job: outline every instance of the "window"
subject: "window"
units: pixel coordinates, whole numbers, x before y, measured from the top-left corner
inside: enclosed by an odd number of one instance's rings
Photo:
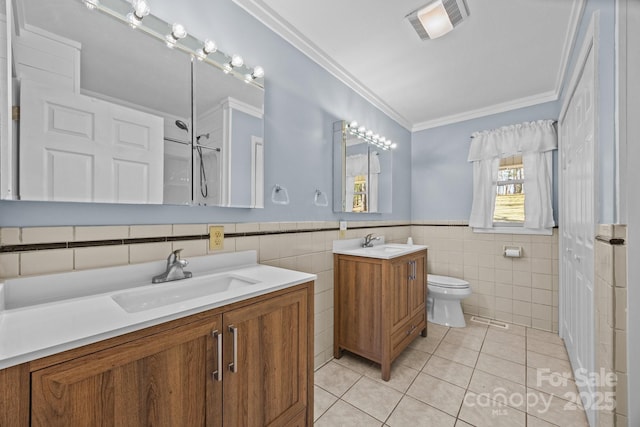
[[[367,175],[359,175],[355,177],[354,184],[352,211],[355,212],[368,212],[367,201]]]
[[[522,156],[513,156],[500,159],[500,163],[496,185],[496,196],[493,220],[494,225],[509,224],[524,224],[525,216],[524,170],[522,160]]]
[[[473,133],[468,159],[473,165],[473,199],[469,225],[477,232],[551,234],[554,224],[552,202],[553,185],[552,178],[552,152],[557,149],[557,135],[554,120],[542,120],[534,122],[527,122],[487,131]]]

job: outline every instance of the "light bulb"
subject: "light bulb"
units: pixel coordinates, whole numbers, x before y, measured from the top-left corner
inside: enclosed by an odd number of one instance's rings
[[[187,33],[185,29],[182,25],[178,23],[174,23],[172,26],[172,30],[171,34],[176,41],[179,39],[185,38],[187,35]]]
[[[392,143],[390,146],[391,149],[395,149],[397,146],[397,144],[396,143]]]
[[[139,20],[141,20],[150,13],[150,8],[146,0],[133,0],[132,3],[133,8],[136,16]]]
[[[359,134],[360,133],[364,133],[366,129],[364,126],[360,126],[358,129]]]
[[[368,137],[372,137],[373,133],[373,131],[372,130],[368,130],[366,133],[367,138]]]
[[[351,121],[349,125],[350,128],[356,129],[358,125],[357,121]]]
[[[393,143],[389,140],[384,139],[386,140],[382,141],[385,144],[383,145],[389,146]]]
[[[241,67],[244,63],[243,59],[240,55],[234,54],[232,57],[230,64],[234,67]]]
[[[254,70],[251,76],[255,79],[264,77],[264,70],[261,66],[258,66],[254,67]]]
[[[207,55],[213,53],[217,51],[217,47],[216,43],[213,40],[207,39],[204,42],[202,51]]]
[[[97,0],[85,0],[84,2],[86,7],[91,10],[92,10],[96,9],[99,3],[99,1]]]

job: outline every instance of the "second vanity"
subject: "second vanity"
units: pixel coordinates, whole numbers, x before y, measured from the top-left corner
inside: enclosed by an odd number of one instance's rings
[[[426,310],[427,282],[427,245],[384,244],[381,240],[375,241],[372,247],[362,247],[362,238],[334,242],[334,358],[341,358],[343,349],[381,364],[381,378],[386,381],[390,380],[391,364],[418,335],[427,336]]]
[[[266,425],[296,426],[311,425],[313,420],[313,275],[257,264],[255,251],[192,258],[189,268],[194,278],[152,285],[150,279],[165,267],[162,262],[12,280],[0,284],[0,407],[0,425],[23,426],[113,425],[123,422],[127,425],[228,425],[233,426]]]

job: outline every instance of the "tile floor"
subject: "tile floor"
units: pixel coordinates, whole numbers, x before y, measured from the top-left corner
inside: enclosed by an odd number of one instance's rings
[[[510,324],[507,330],[467,321],[467,328],[451,328],[429,323],[427,338],[418,337],[393,364],[390,382],[381,381],[379,367],[371,362],[345,352],[342,358],[332,360],[315,372],[315,426],[393,426],[478,427],[523,426],[534,427],[557,426],[588,426],[584,412],[578,401],[576,388],[563,341],[555,334]]]

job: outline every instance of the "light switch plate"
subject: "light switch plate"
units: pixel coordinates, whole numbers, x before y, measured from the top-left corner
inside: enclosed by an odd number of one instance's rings
[[[209,226],[209,233],[210,237],[209,242],[209,250],[222,250],[224,246],[223,242],[224,242],[224,226]]]
[[[339,221],[339,239],[344,239],[346,235],[347,225],[347,221]]]

